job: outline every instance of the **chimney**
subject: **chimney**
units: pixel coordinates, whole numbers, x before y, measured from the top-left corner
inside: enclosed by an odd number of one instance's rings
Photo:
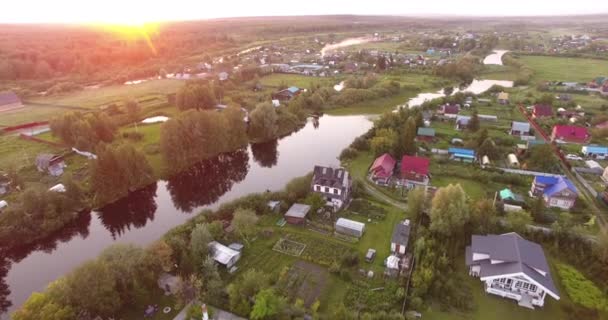
[[[202,320],[209,320],[209,317],[207,309],[206,304],[204,304],[201,306],[202,312]]]

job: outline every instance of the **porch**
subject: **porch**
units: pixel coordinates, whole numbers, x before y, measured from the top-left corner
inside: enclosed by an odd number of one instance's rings
[[[544,296],[547,294],[543,292],[540,295],[536,293],[532,293],[529,291],[517,288],[513,288],[508,286],[504,284],[496,283],[489,285],[485,282],[485,292],[496,295],[504,298],[508,298],[517,301],[519,306],[525,307],[533,310],[535,306],[543,306],[544,302]]]

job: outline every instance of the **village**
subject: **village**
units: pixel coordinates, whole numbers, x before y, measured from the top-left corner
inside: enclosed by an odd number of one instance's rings
[[[607,316],[604,235],[608,227],[608,70],[605,63],[606,41],[601,35],[578,30],[558,35],[516,31],[473,31],[464,27],[453,30],[423,28],[406,31],[377,30],[347,34],[309,34],[300,38],[269,41],[195,59],[144,77],[122,77],[114,83],[91,82],[61,93],[47,90],[26,94],[18,88],[0,92],[0,235],[8,253],[24,243],[11,232],[26,232],[33,247],[83,215],[91,215],[157,181],[167,181],[176,208],[175,176],[205,161],[241,151],[269,171],[276,164],[282,139],[294,138],[312,123],[314,131],[329,118],[365,116],[371,125],[335,151],[338,160],[304,163],[306,175],[296,174],[285,187],[261,189],[220,202],[201,202],[184,211],[198,210],[185,222],[167,227],[147,249],[129,249],[132,256],[150,252],[153,262],[141,258],[132,269],[133,284],[116,280],[132,301],[112,310],[87,304],[66,306],[66,312],[85,312],[92,319],[255,319],[537,319],[603,319]],[[98,177],[107,158],[132,161],[122,154],[132,155],[135,163],[104,172],[107,181],[132,172],[147,179],[120,180],[120,188]],[[26,206],[31,196],[54,204],[44,209],[56,214],[52,228]],[[15,216],[28,216],[30,228],[9,228]],[[274,162],[255,148],[274,142]],[[26,320],[31,298],[14,313],[14,319]],[[136,281],[149,282],[145,299],[138,296]],[[300,147],[327,152],[320,140]],[[111,263],[112,254],[103,254],[90,265]],[[202,172],[197,178],[223,185]],[[207,153],[188,153],[189,146],[197,146]],[[74,276],[66,272],[67,283],[76,287]],[[189,142],[164,139],[171,133]],[[191,191],[214,193],[207,186]],[[93,138],[81,133],[95,127]],[[579,67],[576,72],[563,66],[571,63]]]

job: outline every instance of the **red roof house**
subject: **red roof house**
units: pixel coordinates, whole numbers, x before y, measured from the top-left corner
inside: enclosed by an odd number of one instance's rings
[[[394,169],[396,161],[390,154],[386,153],[376,159],[373,163],[369,170],[371,178],[375,183],[380,184],[388,184],[393,174]]]
[[[553,116],[553,110],[551,106],[547,105],[538,104],[533,106],[533,117],[537,118],[540,117],[549,117]]]
[[[558,140],[571,143],[586,143],[590,140],[591,136],[587,128],[578,126],[562,125],[555,125],[552,131],[551,138],[553,141]]]
[[[439,114],[449,118],[455,118],[458,114],[460,110],[460,105],[456,104],[446,104],[441,106],[441,107],[438,111]]]
[[[431,159],[422,157],[404,155],[402,159],[401,164],[401,184],[408,187],[413,187],[417,185],[422,185],[426,186],[429,182],[429,174],[428,176],[430,160]]]

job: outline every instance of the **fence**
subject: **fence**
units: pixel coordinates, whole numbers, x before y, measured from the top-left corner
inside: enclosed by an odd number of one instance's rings
[[[55,147],[61,148],[65,147],[64,145],[46,140],[41,139],[31,136],[23,134],[20,134],[19,136],[20,138],[25,140],[32,141],[49,145]]]
[[[498,169],[504,172],[522,175],[542,176],[555,177],[564,177],[564,175],[560,174],[556,174],[541,172],[532,171],[517,169],[513,169],[496,167],[496,169]]]
[[[1,131],[5,133],[13,131],[15,131],[30,128],[46,125],[50,124],[49,123],[48,121],[42,121],[40,122],[35,122],[27,123],[19,125],[7,127],[5,127],[1,129],[0,130]]]
[[[578,171],[579,171],[583,172],[587,170],[579,170],[582,169],[586,169],[584,168],[573,168],[572,171],[577,179],[589,192],[594,198],[598,198],[598,194],[595,190],[586,180],[586,179],[579,174]]]

